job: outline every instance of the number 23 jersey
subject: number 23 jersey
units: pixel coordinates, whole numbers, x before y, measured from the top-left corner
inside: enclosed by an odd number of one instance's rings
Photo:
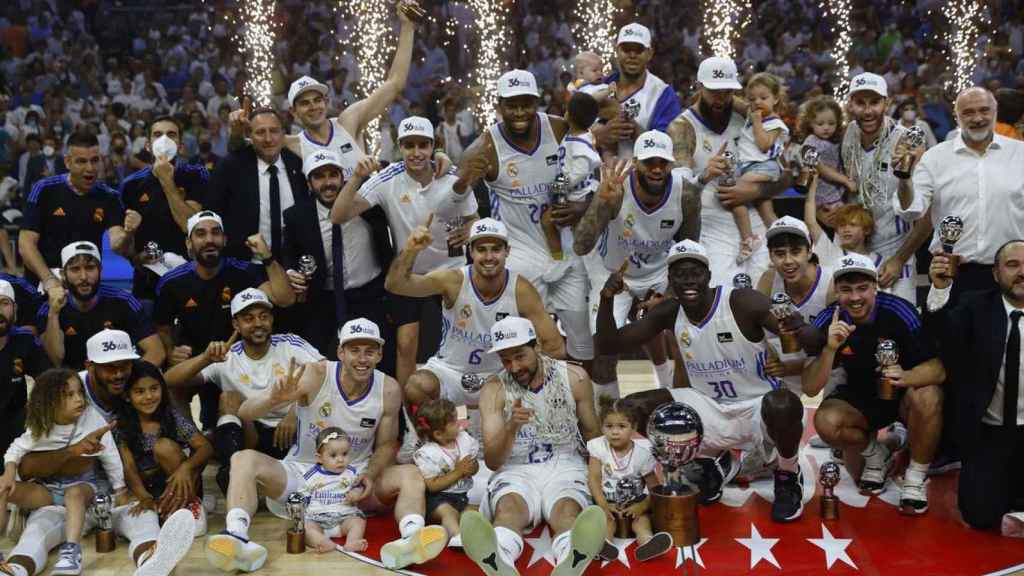
[[[762,397],[765,393],[783,386],[782,380],[766,375],[765,366],[768,354],[765,340],[758,343],[751,342],[744,336],[735,320],[730,301],[732,289],[721,285],[712,289],[713,303],[707,317],[698,323],[692,323],[680,307],[678,311],[674,328],[674,339],[685,365],[691,387],[717,402],[729,404]]]

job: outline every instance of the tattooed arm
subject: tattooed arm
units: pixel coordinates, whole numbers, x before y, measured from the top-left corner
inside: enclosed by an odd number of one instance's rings
[[[580,256],[588,254],[594,247],[600,234],[606,229],[609,222],[618,214],[623,198],[623,183],[631,165],[628,161],[623,160],[618,162],[617,166],[601,165],[601,182],[595,197],[580,220],[573,229],[575,239],[573,248],[575,253]]]
[[[693,169],[693,155],[696,143],[696,139],[695,132],[691,123],[680,113],[669,125],[667,129],[667,134],[671,137],[673,144],[673,152],[675,159],[675,166]]]

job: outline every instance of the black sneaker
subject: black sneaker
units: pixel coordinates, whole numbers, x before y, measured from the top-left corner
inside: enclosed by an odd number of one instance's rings
[[[663,555],[671,550],[674,544],[671,535],[666,532],[658,532],[652,536],[650,540],[636,549],[636,556],[639,561],[648,561]]]
[[[774,501],[772,505],[772,519],[777,522],[788,522],[799,518],[803,512],[802,489],[802,474],[780,470],[775,470]]]
[[[606,540],[601,551],[599,552],[598,557],[603,561],[612,562],[618,559],[618,549],[612,544]]]
[[[703,457],[694,459],[691,463],[684,468],[684,473],[688,480],[697,486],[700,490],[700,504],[709,505],[717,502],[721,499],[724,485],[733,480],[740,468],[740,464],[733,456],[730,450],[725,450],[716,458]]]

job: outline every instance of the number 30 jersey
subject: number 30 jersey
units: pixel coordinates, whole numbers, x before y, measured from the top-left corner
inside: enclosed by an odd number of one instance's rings
[[[498,355],[487,353],[491,346],[491,329],[494,323],[508,316],[520,316],[517,305],[516,290],[519,275],[506,269],[505,276],[505,285],[500,295],[490,302],[484,302],[472,283],[472,266],[466,266],[463,270],[463,280],[457,299],[451,308],[442,307],[441,343],[435,358],[457,372],[493,375],[502,368]]]
[[[691,387],[718,402],[726,404],[759,398],[769,391],[783,386],[782,380],[766,375],[765,366],[768,354],[765,339],[758,343],[751,342],[744,336],[735,320],[730,301],[732,289],[719,285],[714,290],[712,306],[707,317],[698,323],[691,323],[682,308],[678,310],[674,330],[674,339],[685,364]]]

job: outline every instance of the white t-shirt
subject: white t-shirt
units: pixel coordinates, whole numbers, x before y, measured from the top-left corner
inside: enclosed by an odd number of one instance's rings
[[[770,116],[762,119],[762,125],[765,131],[770,132],[777,129],[781,131],[768,151],[762,151],[758,146],[755,140],[752,122],[748,119],[745,123],[737,147],[738,159],[741,164],[751,162],[761,162],[775,159],[781,154],[789,133],[786,125],[778,116]]]
[[[324,360],[323,356],[314,347],[297,335],[291,334],[276,334],[271,336],[269,351],[262,358],[255,360],[244,353],[243,341],[236,342],[231,348],[224,362],[212,364],[203,369],[200,374],[205,381],[216,385],[223,391],[235,391],[240,393],[244,399],[249,399],[266,393],[277,379],[287,376],[287,371],[292,358],[300,365]],[[282,406],[257,420],[268,427],[276,427],[287,413],[290,406]]]
[[[456,440],[456,450],[450,450],[443,447],[434,442],[427,442],[415,451],[413,459],[425,480],[446,474],[453,470],[459,460],[468,456],[477,458],[479,451],[479,442],[463,429],[458,434]],[[461,479],[442,492],[463,494],[469,491],[473,486],[473,476],[468,476]]]
[[[587,441],[587,450],[590,456],[601,463],[602,479],[602,489],[606,499],[610,502],[616,502],[616,493],[638,495],[647,493],[646,483],[644,478],[655,470],[656,462],[653,455],[650,441],[642,438],[633,440],[631,452],[622,457],[616,455],[611,448],[606,437],[600,436]]]

